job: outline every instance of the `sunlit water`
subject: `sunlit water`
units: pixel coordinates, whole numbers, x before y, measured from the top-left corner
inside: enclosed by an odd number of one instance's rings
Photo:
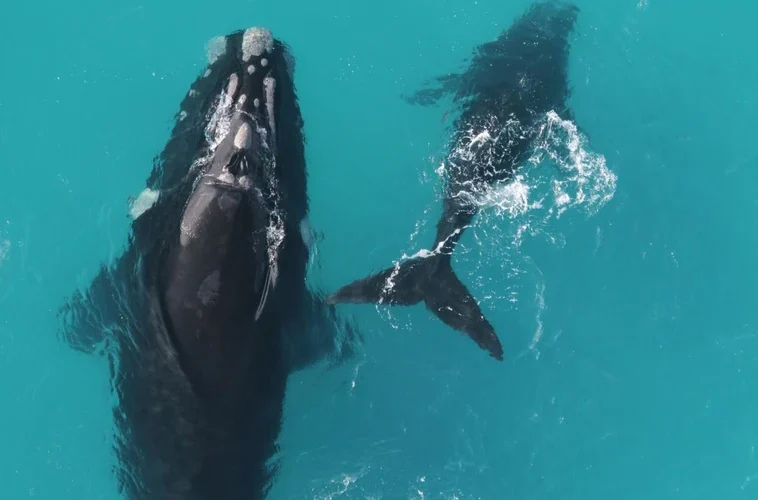
[[[547,116],[538,155],[512,184],[472,193],[483,209],[457,250],[454,265],[499,333],[506,352],[503,364],[492,360],[465,337],[445,327],[422,307],[341,306],[360,326],[367,340],[355,360],[335,370],[313,369],[293,376],[287,397],[281,447],[283,467],[271,498],[737,499],[758,497],[758,406],[755,401],[758,373],[756,230],[756,58],[755,6],[739,3],[583,0],[571,56],[572,107],[577,123]],[[106,361],[73,353],[54,338],[55,311],[73,288],[87,284],[101,261],[118,256],[128,232],[130,199],[139,194],[184,93],[204,62],[210,39],[235,29],[263,24],[291,45],[297,61],[296,79],[306,124],[313,226],[319,235],[311,283],[327,291],[430,248],[437,218],[450,121],[447,107],[415,108],[401,99],[430,77],[458,68],[476,44],[492,39],[524,10],[529,1],[419,1],[411,3],[283,2],[192,3],[9,3],[0,7],[0,170],[0,405],[0,498],[118,499],[113,473],[111,396]]]

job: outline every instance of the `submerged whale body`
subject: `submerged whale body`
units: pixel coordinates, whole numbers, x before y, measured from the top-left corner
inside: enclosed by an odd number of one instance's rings
[[[287,47],[266,29],[252,28],[217,39],[207,65],[184,98],[168,142],[155,163],[144,193],[134,202],[132,230],[124,253],[111,265],[103,265],[88,289],[74,294],[61,309],[61,337],[78,351],[108,355],[118,404],[114,412],[118,433],[114,450],[120,463],[116,475],[127,499],[233,500],[263,498],[269,489],[276,470],[275,456],[288,375],[323,359],[338,363],[350,355],[354,337],[348,325],[341,326],[331,306],[305,286],[309,251],[303,229],[308,211],[303,126],[293,80],[294,60]]]
[[[431,251],[344,286],[329,297],[329,303],[383,303],[393,305],[413,305],[423,301],[428,309],[449,326],[466,334],[494,358],[503,360],[503,347],[493,327],[483,314],[476,300],[453,271],[451,259],[455,246],[479,209],[471,193],[482,187],[511,179],[515,171],[530,155],[541,124],[551,110],[569,120],[572,115],[566,104],[569,93],[567,82],[569,40],[579,11],[575,6],[556,1],[542,1],[533,5],[495,40],[478,47],[466,71],[436,78],[437,87],[421,89],[408,99],[413,104],[432,105],[444,96],[452,94],[454,102],[461,108],[454,125],[453,141],[445,162],[447,175],[442,215],[437,224],[437,232]]]

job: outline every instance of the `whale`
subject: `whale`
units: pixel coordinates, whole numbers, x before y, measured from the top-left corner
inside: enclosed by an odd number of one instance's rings
[[[467,287],[456,274],[452,265],[452,257],[457,244],[480,210],[475,194],[486,187],[510,181],[530,156],[547,113],[553,112],[564,119],[573,120],[573,114],[567,103],[569,95],[568,68],[571,36],[580,10],[573,4],[549,0],[533,3],[505,30],[495,39],[476,47],[465,70],[436,77],[405,99],[412,105],[431,106],[450,95],[457,111],[449,147],[444,160],[445,173],[441,216],[436,225],[436,234],[431,250],[421,251],[412,257],[364,278],[356,280],[338,289],[328,297],[328,303],[369,303],[396,306],[412,306],[423,302],[428,310],[448,326],[466,335],[496,360],[503,360],[503,344]]]
[[[107,357],[116,402],[114,406],[116,476],[122,495],[129,499],[237,500],[266,498],[279,468],[277,440],[281,430],[286,385],[291,374],[320,363],[335,365],[350,359],[358,340],[357,332],[337,315],[323,293],[307,284],[307,271],[312,251],[308,228],[308,203],[304,124],[294,82],[295,59],[289,47],[264,27],[252,27],[215,38],[208,45],[208,61],[182,100],[165,147],[155,159],[143,192],[132,200],[130,230],[123,252],[111,261],[102,263],[93,280],[70,294],[58,310],[60,339],[80,354]]]

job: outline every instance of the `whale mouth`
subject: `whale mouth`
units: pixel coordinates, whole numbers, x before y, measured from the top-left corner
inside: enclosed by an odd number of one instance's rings
[[[233,191],[237,191],[245,193],[249,193],[253,192],[253,182],[248,178],[243,178],[239,180],[232,181],[212,175],[204,175],[202,182],[203,184],[209,186]]]

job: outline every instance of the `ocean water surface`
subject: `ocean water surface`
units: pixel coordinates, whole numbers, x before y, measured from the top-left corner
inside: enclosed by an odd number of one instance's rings
[[[366,339],[354,361],[335,369],[314,368],[294,375],[288,390],[281,444],[282,466],[271,499],[728,499],[758,499],[758,322],[757,131],[758,33],[753,26],[758,7],[748,3],[639,0],[576,0],[581,10],[570,55],[571,105],[577,123],[554,118],[544,136],[541,161],[510,185],[482,195],[483,211],[464,238],[453,263],[495,327],[506,351],[500,363],[419,307],[339,306],[358,323]],[[311,223],[320,236],[310,280],[326,292],[430,246],[439,212],[441,158],[450,135],[447,103],[431,108],[411,106],[401,98],[434,76],[459,69],[476,45],[492,40],[525,10],[532,1],[280,2],[98,2],[81,0],[72,2],[4,2],[0,10],[0,378],[0,499],[118,499],[112,451],[112,396],[106,360],[72,352],[55,337],[57,309],[74,288],[88,284],[101,262],[118,256],[129,232],[129,198],[140,192],[182,98],[205,61],[207,44],[213,37],[253,25],[266,26],[292,47],[307,137]]]

